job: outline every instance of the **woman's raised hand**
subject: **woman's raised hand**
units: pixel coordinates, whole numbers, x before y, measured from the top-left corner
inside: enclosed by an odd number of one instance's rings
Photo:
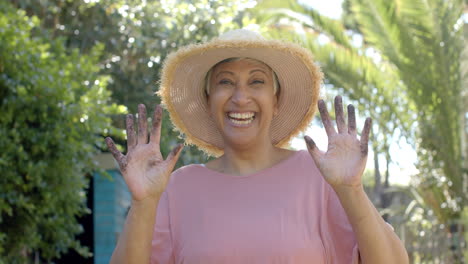
[[[151,131],[148,142],[148,131],[145,105],[141,104],[138,107],[138,136],[134,128],[134,120],[131,114],[127,115],[126,123],[128,153],[125,155],[118,151],[113,141],[110,137],[106,137],[106,142],[110,151],[118,163],[123,177],[132,195],[132,199],[136,201],[141,201],[147,198],[155,197],[162,194],[165,188],[171,173],[180,155],[183,144],[180,144],[173,149],[165,160],[164,160],[160,151],[160,137],[162,117],[162,109],[158,104],[155,108]]]
[[[366,165],[368,150],[368,142],[371,124],[372,120],[367,117],[360,139],[357,138],[356,125],[355,110],[353,105],[348,105],[348,126],[345,122],[341,95],[335,98],[335,107],[336,121],[338,132],[335,129],[329,115],[324,101],[319,99],[318,106],[322,120],[328,137],[328,150],[324,152],[318,149],[313,140],[307,136],[304,137],[311,155],[326,181],[333,187],[342,186],[356,187],[362,185],[361,178]]]

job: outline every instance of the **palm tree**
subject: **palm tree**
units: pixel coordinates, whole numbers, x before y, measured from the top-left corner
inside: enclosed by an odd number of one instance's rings
[[[421,204],[432,211],[439,223],[443,223],[453,235],[458,234],[462,211],[467,209],[468,174],[463,162],[462,139],[466,136],[465,117],[463,106],[462,80],[461,59],[463,48],[463,24],[462,15],[464,4],[462,0],[348,0],[344,2],[347,12],[345,23],[322,16],[317,11],[295,1],[270,0],[260,2],[256,9],[260,20],[272,36],[293,39],[311,50],[324,70],[327,81],[352,100],[357,101],[361,111],[366,112],[377,122],[374,135],[380,137],[373,141],[374,150],[387,156],[387,181],[390,158],[388,149],[391,141],[398,134],[408,139],[418,152],[418,172],[414,179]]]

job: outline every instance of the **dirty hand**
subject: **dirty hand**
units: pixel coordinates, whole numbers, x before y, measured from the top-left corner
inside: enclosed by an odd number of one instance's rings
[[[319,99],[318,106],[322,121],[328,137],[328,148],[326,152],[319,150],[312,139],[307,136],[304,137],[310,154],[314,160],[318,168],[325,179],[332,187],[353,187],[362,186],[361,178],[366,165],[368,150],[368,142],[371,124],[372,120],[367,117],[360,139],[357,138],[355,112],[353,104],[348,106],[348,126],[344,118],[341,95],[335,98],[335,107],[336,121],[338,132],[335,129],[329,115],[324,101]]]
[[[134,128],[134,120],[131,114],[127,115],[126,124],[128,153],[125,155],[118,151],[113,141],[110,137],[106,137],[106,142],[110,151],[119,165],[121,173],[131,193],[133,200],[139,201],[159,195],[164,191],[170,175],[177,161],[183,146],[181,143],[172,150],[166,159],[163,159],[160,149],[160,138],[162,115],[162,109],[158,104],[155,108],[151,132],[148,141],[148,131],[145,105],[141,104],[138,107],[138,136]]]

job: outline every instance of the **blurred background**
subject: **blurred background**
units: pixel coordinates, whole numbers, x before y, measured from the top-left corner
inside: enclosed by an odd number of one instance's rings
[[[8,0],[0,2],[0,263],[107,263],[120,233],[130,204],[130,196],[104,141],[104,137],[111,136],[120,144],[121,151],[125,151],[125,114],[136,112],[138,103],[145,103],[151,112],[160,101],[156,95],[161,66],[167,54],[186,44],[205,41],[231,29],[246,28],[259,32],[266,37],[293,41],[310,50],[326,75],[322,97],[331,105],[334,95],[342,95],[345,102],[356,105],[359,118],[358,125],[362,129],[364,117],[373,117],[371,149],[364,178],[367,193],[382,215],[404,242],[412,263],[468,263],[468,73],[468,0],[349,0],[317,1],[267,0],[263,1],[193,0]],[[164,156],[182,139],[173,129],[165,114],[161,143]],[[205,162],[210,158],[193,147],[186,147],[177,166]],[[325,150],[327,138],[317,116],[306,132]],[[301,135],[290,143],[291,149],[306,149]]]

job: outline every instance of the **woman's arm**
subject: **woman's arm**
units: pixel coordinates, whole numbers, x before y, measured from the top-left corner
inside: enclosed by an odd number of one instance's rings
[[[138,120],[138,135],[134,128],[133,115],[128,115],[126,120],[127,132],[127,145],[128,151],[125,156],[117,149],[112,139],[108,137],[106,141],[109,149],[118,163],[121,173],[132,196],[132,205],[126,220],[123,232],[120,238],[112,256],[111,263],[150,263],[151,243],[156,217],[157,207],[162,194],[165,189],[172,171],[180,155],[183,145],[179,145],[170,152],[166,159],[163,158],[160,149],[160,139],[162,115],[162,107],[156,106],[153,117],[151,131],[150,135],[148,135],[148,127],[146,115],[146,107],[141,103],[138,108],[139,115]]]
[[[407,252],[399,239],[389,225],[385,223],[365,193],[362,183],[362,176],[366,165],[368,150],[368,141],[372,119],[367,118],[359,140],[357,137],[355,113],[352,105],[348,105],[348,125],[344,118],[341,96],[336,96],[335,101],[335,108],[337,132],[334,127],[323,100],[318,101],[318,106],[328,138],[328,148],[326,152],[320,151],[310,137],[305,137],[309,152],[324,178],[332,187],[336,193],[345,212],[356,236],[361,257],[363,264],[384,263],[409,263]]]
[[[356,237],[361,258],[363,263],[395,263],[402,264],[409,263],[408,255],[401,241],[389,225],[385,222],[369,199],[362,186],[355,187],[333,187],[348,217]]]
[[[125,225],[122,233],[118,240],[117,245],[112,255],[111,262],[112,264],[125,263],[150,263],[151,245],[155,223],[157,208],[161,195],[157,195],[155,198],[151,197],[146,200],[138,201],[132,201],[132,204],[126,219]]]

